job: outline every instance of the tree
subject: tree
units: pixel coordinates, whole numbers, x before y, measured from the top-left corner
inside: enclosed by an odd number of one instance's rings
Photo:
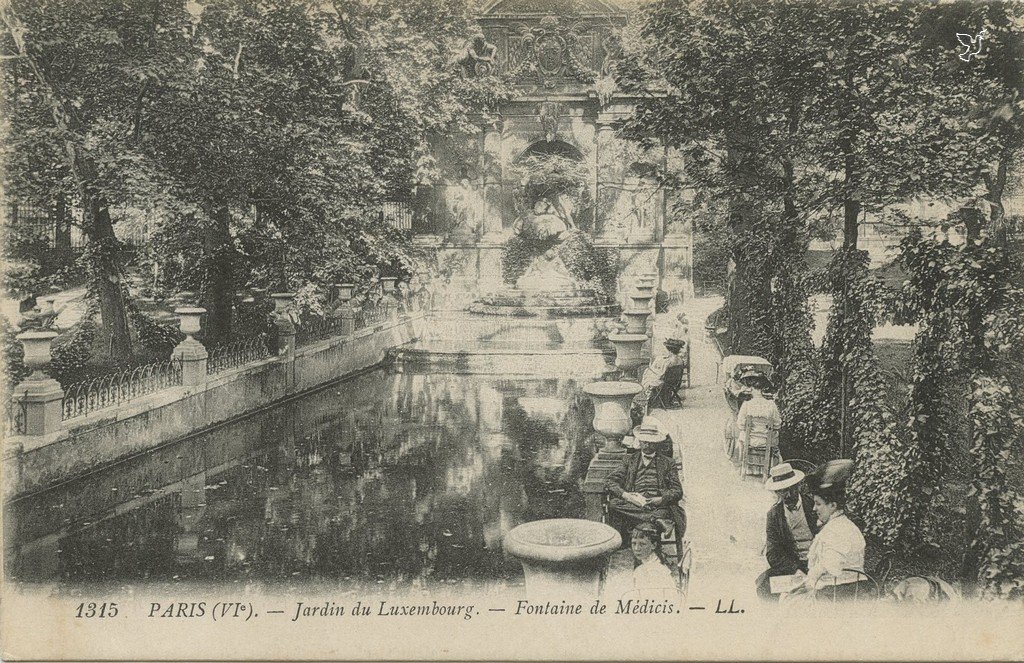
[[[174,30],[154,31],[151,19],[160,2],[86,2],[68,0],[16,1],[0,6],[0,17],[4,21],[5,106],[9,111],[7,190],[46,202],[62,197],[77,202],[82,211],[82,229],[88,240],[84,261],[89,274],[90,290],[99,301],[102,346],[115,362],[129,361],[134,353],[124,304],[123,257],[110,214],[110,206],[124,201],[137,153],[132,150],[129,139],[134,101],[146,93],[146,71],[168,65],[166,43],[174,40]]]

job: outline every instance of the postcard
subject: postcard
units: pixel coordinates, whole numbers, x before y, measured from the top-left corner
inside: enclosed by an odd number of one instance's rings
[[[3,582],[0,588],[0,656],[6,660],[552,660],[1024,660],[1024,260],[1024,100],[1024,5],[1011,2],[660,0],[9,0],[1,3],[3,275]]]

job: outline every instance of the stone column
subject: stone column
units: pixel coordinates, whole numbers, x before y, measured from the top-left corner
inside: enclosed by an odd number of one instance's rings
[[[499,241],[503,235],[503,225],[500,204],[502,196],[504,155],[503,148],[503,122],[499,120],[486,127],[483,137],[482,172],[480,189],[482,210],[480,228],[481,240],[485,242]]]
[[[58,334],[52,331],[31,331],[19,334],[16,338],[21,342],[24,349],[24,364],[34,371],[11,391],[12,413],[15,434],[37,436],[48,435],[59,430],[62,420],[62,403],[64,392],[60,384],[41,370],[51,362],[51,342]]]
[[[175,313],[180,316],[180,329],[186,335],[185,339],[174,348],[172,357],[182,363],[182,386],[190,386],[202,384],[207,379],[207,371],[208,353],[204,345],[192,336],[201,330],[201,316],[206,313],[206,309],[197,307],[183,307],[175,309]]]
[[[594,220],[595,237],[609,238],[608,219],[602,217],[601,192],[603,184],[620,180],[622,176],[622,170],[626,164],[616,163],[616,140],[613,126],[614,116],[602,112],[596,119],[595,149],[597,166],[593,191],[595,215]],[[620,241],[622,237],[614,237],[615,241]],[[612,210],[603,210],[607,212]]]

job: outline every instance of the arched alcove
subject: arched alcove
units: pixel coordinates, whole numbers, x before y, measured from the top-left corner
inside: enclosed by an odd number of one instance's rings
[[[554,156],[562,157],[578,161],[583,161],[583,154],[578,148],[566,142],[559,140],[549,141],[545,140],[541,140],[533,143],[515,159],[515,163],[520,163],[529,157]]]

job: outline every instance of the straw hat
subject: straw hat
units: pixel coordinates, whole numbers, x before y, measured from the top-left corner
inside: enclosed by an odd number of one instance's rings
[[[768,490],[777,491],[783,490],[799,483],[804,479],[805,475],[802,471],[795,469],[788,463],[781,463],[770,468],[770,475],[765,485]]]
[[[647,442],[654,443],[661,442],[667,439],[667,435],[662,429],[659,421],[655,417],[646,416],[640,425],[635,427],[632,432],[634,437],[638,443]]]

